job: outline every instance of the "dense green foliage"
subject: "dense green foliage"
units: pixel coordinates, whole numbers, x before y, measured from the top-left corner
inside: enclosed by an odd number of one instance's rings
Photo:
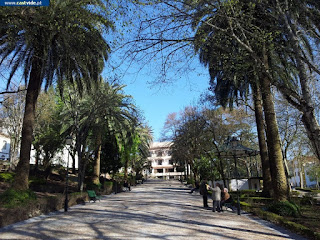
[[[282,216],[291,216],[296,217],[300,215],[300,210],[299,208],[295,203],[287,201],[283,201],[279,202],[275,202],[267,206],[267,210],[271,212],[275,213]]]
[[[4,173],[0,173],[0,180],[4,181],[5,182],[12,182],[14,178],[14,176],[15,174],[11,172],[2,172]]]
[[[1,205],[7,208],[10,208],[25,204],[29,202],[37,199],[36,195],[33,191],[29,190],[23,191],[16,191],[12,189],[8,189],[0,195],[0,201]]]

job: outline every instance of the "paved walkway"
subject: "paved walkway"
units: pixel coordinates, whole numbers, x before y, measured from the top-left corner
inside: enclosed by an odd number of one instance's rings
[[[133,188],[131,192],[127,192],[106,196],[99,202],[71,207],[67,213],[61,211],[48,215],[34,218],[0,229],[0,239],[131,239],[223,239],[305,239],[274,227],[263,222],[254,220],[244,213],[240,216],[231,212],[216,213],[202,208],[202,196],[187,194],[190,190],[176,181],[150,181]]]

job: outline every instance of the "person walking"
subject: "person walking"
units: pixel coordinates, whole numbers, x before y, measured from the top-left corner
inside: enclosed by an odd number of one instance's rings
[[[212,192],[213,207],[212,211],[214,212],[216,211],[221,212],[221,204],[220,206],[221,200],[221,190],[219,182],[218,184],[217,182],[214,188],[211,188]]]
[[[203,197],[203,204],[204,208],[208,208],[209,207],[208,204],[208,195],[207,182],[204,178],[204,180],[202,180],[199,188],[200,189],[200,193]]]

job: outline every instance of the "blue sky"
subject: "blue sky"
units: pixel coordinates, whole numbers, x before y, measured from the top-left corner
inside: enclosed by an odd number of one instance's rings
[[[121,81],[123,84],[127,85],[124,90],[126,94],[132,95],[137,106],[142,112],[149,125],[153,130],[154,136],[154,141],[159,140],[166,118],[169,113],[182,111],[185,106],[197,104],[201,94],[205,92],[209,85],[209,78],[206,73],[207,71],[205,68],[199,67],[196,72],[191,71],[178,79],[173,81],[172,83],[152,85],[150,82],[154,81],[156,77],[149,74],[142,73],[126,74]],[[4,77],[0,77],[0,90],[5,90],[6,80]],[[12,82],[18,84],[23,80],[17,75]],[[105,74],[106,78],[109,75]]]
[[[122,80],[121,80],[123,84],[127,85],[124,90],[126,94],[132,95],[136,105],[142,112],[145,119],[153,130],[154,136],[154,141],[159,140],[166,118],[170,113],[182,111],[185,106],[194,105],[198,103],[201,94],[205,92],[209,85],[209,78],[207,74],[207,70],[205,68],[199,67],[196,72],[193,71],[187,72],[177,80],[174,80],[170,83],[153,85],[149,83],[154,81],[156,77],[142,72],[133,74],[125,74]],[[0,89],[5,90],[6,80],[4,77],[0,77]],[[23,80],[17,75],[12,82],[18,84]],[[106,78],[109,74],[103,74]]]
[[[197,104],[202,93],[205,92],[209,85],[209,77],[205,74],[206,70],[203,68],[202,70],[204,74],[201,75],[191,72],[185,78],[181,78],[169,84],[159,84],[155,86],[147,83],[154,80],[152,76],[149,77],[142,74],[140,75],[136,75],[133,79],[132,75],[126,75],[123,80],[123,83],[127,85],[125,92],[133,96],[136,104],[142,111],[147,121],[153,130],[155,141],[159,140],[164,123],[169,113],[182,111],[185,106]]]

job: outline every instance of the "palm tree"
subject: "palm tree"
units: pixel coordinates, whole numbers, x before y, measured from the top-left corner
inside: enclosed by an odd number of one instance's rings
[[[270,54],[268,55],[263,46],[270,44],[263,34],[251,36],[255,41],[254,43],[250,42],[250,46],[254,49],[255,53],[259,58],[264,68],[264,71],[255,63],[256,59],[252,59],[252,57],[243,46],[224,30],[237,31],[241,33],[241,29],[232,29],[229,25],[228,18],[223,13],[221,18],[219,14],[213,13],[206,16],[206,20],[196,23],[197,29],[197,33],[195,37],[195,50],[200,52],[200,61],[209,68],[211,79],[212,90],[215,92],[218,102],[224,106],[228,103],[232,106],[232,103],[239,97],[246,97],[250,90],[250,84],[255,86],[252,89],[256,97],[260,88],[262,95],[265,120],[267,127],[266,132],[268,141],[268,155],[272,172],[267,171],[268,166],[265,151],[261,150],[261,157],[265,167],[264,172],[267,182],[271,179],[269,175],[271,174],[273,182],[274,196],[279,200],[283,200],[287,198],[287,187],[285,171],[284,170],[279,133],[275,113],[273,99],[271,93],[271,78],[264,72],[273,70],[276,74],[277,67],[272,65],[273,68],[269,67]],[[218,30],[206,22],[214,22],[215,26],[223,30]],[[228,12],[228,4],[223,9],[221,5],[220,11],[224,11]],[[263,122],[258,122],[257,127],[263,126]],[[264,141],[261,134],[258,141]],[[265,146],[264,142],[260,142],[260,146]],[[256,121],[263,120],[257,116]],[[249,41],[245,37],[242,41]],[[257,131],[262,134],[261,128]],[[240,6],[234,6],[233,10]]]
[[[131,102],[132,96],[124,94],[123,89],[126,86],[113,83],[105,82],[101,82],[97,90],[91,97],[91,101],[90,107],[94,106],[93,110],[90,114],[93,118],[93,131],[95,138],[95,143],[94,150],[95,148],[94,170],[93,183],[97,184],[99,183],[100,169],[100,162],[101,148],[103,144],[103,139],[111,133],[115,134],[127,128],[126,124],[129,123],[136,122],[136,117],[134,112],[136,112],[136,108]]]
[[[294,69],[297,80],[296,84],[291,88],[288,89],[284,84],[278,84],[278,88],[292,106],[298,109],[302,114],[301,120],[304,125],[314,153],[320,161],[320,127],[315,112],[315,103],[313,100],[312,92],[310,84],[313,78],[311,74],[315,73],[320,74],[320,70],[316,63],[314,54],[319,51],[319,33],[320,27],[319,23],[320,19],[320,6],[319,1],[311,1],[307,0],[299,1],[280,1],[276,0],[272,6],[274,11],[277,15],[282,28],[280,31],[282,31],[286,37],[286,54],[279,54],[282,59],[281,63],[285,69],[287,65],[282,63],[292,62],[295,67]],[[288,71],[290,75],[293,72]]]
[[[147,125],[141,123],[136,129],[139,138],[138,153],[133,163],[133,168],[136,173],[136,176],[141,176],[141,172],[144,168],[148,166],[148,164],[146,164],[147,159],[149,156],[149,151],[151,143],[153,140],[152,132],[151,128]]]
[[[41,86],[49,87],[55,80],[61,88],[64,80],[77,83],[80,92],[84,85],[89,88],[92,80],[97,80],[104,62],[108,56],[109,48],[102,31],[110,29],[111,23],[106,17],[106,10],[102,0],[82,0],[78,1],[68,0],[52,0],[49,7],[32,8],[28,7],[1,7],[0,12],[0,65],[6,64],[10,69],[7,85],[8,87],[13,76],[21,68],[27,87],[25,112],[23,121],[20,160],[16,169],[17,173],[12,186],[15,190],[23,190],[28,189],[29,164],[35,113],[35,107]]]
[[[106,142],[110,142],[110,138],[117,142],[120,137],[122,132],[126,129],[131,129],[131,124],[136,123],[136,108],[132,103],[132,96],[124,94],[123,88],[126,86],[113,82],[109,82],[100,78],[99,83],[95,86],[93,91],[85,91],[80,99],[77,93],[70,86],[66,87],[69,94],[65,94],[63,98],[65,102],[64,108],[61,114],[64,120],[64,126],[63,131],[64,135],[74,134],[76,139],[74,148],[77,153],[79,166],[78,185],[79,190],[83,190],[83,182],[85,175],[86,166],[89,161],[88,156],[92,156],[93,166],[93,183],[99,184],[100,169],[101,161],[101,152],[102,146],[105,146]]]

